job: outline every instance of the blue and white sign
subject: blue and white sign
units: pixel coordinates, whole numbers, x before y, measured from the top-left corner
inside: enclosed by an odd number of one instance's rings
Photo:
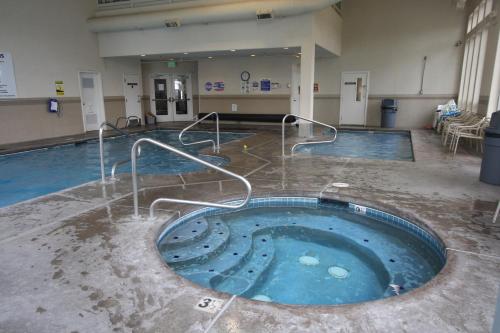
[[[10,52],[0,52],[0,98],[15,98],[17,95],[16,84],[12,59]]]
[[[206,82],[205,85],[205,90],[208,92],[212,90],[213,86],[212,82]]]
[[[271,91],[271,80],[269,79],[262,79],[260,83],[261,91],[267,92]]]

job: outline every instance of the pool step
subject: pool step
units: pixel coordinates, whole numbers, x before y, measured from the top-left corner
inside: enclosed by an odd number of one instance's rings
[[[209,231],[208,222],[203,218],[199,218],[194,220],[186,222],[173,230],[168,236],[163,239],[160,245],[160,250],[162,253],[166,251],[171,250],[182,247],[187,246],[207,236]]]
[[[252,244],[253,240],[252,235],[247,233],[243,234],[239,234],[231,230],[229,241],[223,252],[200,265],[195,265],[193,268],[188,266],[176,271],[181,275],[206,287],[211,287],[211,284],[219,282],[224,279],[224,277],[239,269],[248,259],[252,254]],[[210,217],[211,223],[225,223],[216,217]]]
[[[274,257],[274,246],[272,238],[269,234],[261,234],[253,238],[252,247],[253,251],[251,256],[244,265],[240,266],[238,270],[230,275],[213,284],[213,286],[216,290],[230,293],[238,295],[241,295],[247,292],[258,282],[272,262]]]
[[[218,255],[224,250],[228,243],[230,234],[229,229],[225,223],[221,221],[220,222],[208,224],[208,231],[205,237],[194,242],[188,242],[188,246],[176,247],[170,249],[167,247],[161,250],[162,258],[171,266],[177,269],[194,263],[198,264],[202,264],[211,258]]]

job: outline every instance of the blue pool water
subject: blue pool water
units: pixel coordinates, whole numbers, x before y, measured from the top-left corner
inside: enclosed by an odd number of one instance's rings
[[[301,146],[297,148],[296,152],[309,154],[334,156],[372,159],[414,161],[410,132],[395,132],[373,131],[349,131],[343,130],[338,133],[336,141],[332,143]]]
[[[51,148],[44,149],[9,155],[0,156],[0,207],[64,189],[100,178],[100,168],[99,145],[98,140],[94,140],[84,143],[63,145]],[[108,175],[114,162],[130,159],[130,151],[133,144],[138,138],[147,137],[155,139],[182,149],[192,154],[199,155],[198,152],[211,144],[188,146],[182,146],[178,140],[178,131],[157,130],[139,134],[135,134],[128,137],[122,136],[108,139],[104,142],[106,171]],[[138,169],[139,173],[158,174],[175,174],[202,170],[202,166],[161,149],[150,145],[144,145],[142,158],[138,159]],[[215,133],[207,132],[188,132],[185,137],[185,142],[191,142],[208,139],[215,139]],[[244,138],[249,134],[227,133],[221,133],[221,143]],[[216,156],[200,156],[206,160],[219,166],[228,162],[224,159]],[[130,163],[118,168],[117,173],[130,172]]]
[[[307,198],[307,203],[296,201],[291,203],[280,198],[254,199],[249,208],[235,212],[225,212],[207,209],[183,218],[164,232],[158,242],[160,253],[169,266],[182,276],[202,286],[256,300],[269,301],[286,304],[331,305],[363,302],[402,294],[421,286],[434,277],[443,267],[445,260],[444,247],[428,233],[415,226],[416,233],[402,222],[396,225],[396,218],[391,216],[385,218],[377,211],[372,210],[374,217],[354,213],[354,209],[344,204],[325,203],[317,199]]]

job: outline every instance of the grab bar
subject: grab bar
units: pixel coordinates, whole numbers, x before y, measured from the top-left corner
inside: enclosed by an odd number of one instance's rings
[[[335,131],[334,139],[330,140],[309,142],[304,142],[295,144],[292,148],[291,151],[291,155],[293,155],[294,151],[298,146],[303,145],[319,144],[326,143],[332,143],[336,140],[337,136],[337,129],[334,127],[311,119],[305,118],[301,116],[289,114],[285,115],[282,121],[282,157],[285,157],[285,122],[288,117],[293,117],[297,118],[313,123],[327,127]]]
[[[100,125],[99,130],[99,142],[100,158],[101,178],[102,183],[105,183],[104,154],[103,139],[104,127],[108,126],[110,127],[117,132],[124,135],[128,137],[129,133],[125,132],[113,125],[108,122],[104,122]]]
[[[115,173],[116,175],[116,170],[118,166],[126,164],[130,162],[132,160],[128,159],[126,160],[118,161],[113,164],[111,171],[111,175],[110,179],[112,180],[116,180]],[[139,147],[137,157],[140,157],[141,153],[141,147]]]
[[[217,112],[212,112],[182,130],[179,135],[179,140],[182,144],[186,146],[204,143],[207,143],[212,142],[213,146],[213,150],[215,153],[219,153],[220,149],[220,142],[219,121],[219,117]],[[204,140],[196,142],[188,143],[183,142],[183,141],[182,137],[184,133],[199,123],[213,115],[217,116],[216,117],[216,126],[217,142],[211,139]]]
[[[126,116],[122,116],[118,117],[115,123],[115,127],[119,128],[118,127],[119,123],[122,119],[126,120],[125,128],[128,128],[130,124],[130,119],[135,119],[138,121],[138,125],[141,126],[142,124],[142,120],[140,117],[136,116],[132,116],[124,117]]]
[[[155,199],[150,207],[150,218],[154,218],[154,209],[156,205],[162,202],[168,202],[219,208],[238,209],[244,207],[249,202],[252,192],[252,186],[245,177],[239,175],[229,171],[184,152],[164,143],[148,138],[141,138],[135,142],[131,150],[132,174],[133,195],[134,207],[134,215],[137,219],[139,216],[138,192],[137,177],[137,155],[138,147],[143,143],[148,143],[156,146],[193,161],[237,179],[241,181],[245,185],[247,192],[245,199],[240,204],[236,205],[221,204],[201,201],[195,201],[178,199],[164,198]]]

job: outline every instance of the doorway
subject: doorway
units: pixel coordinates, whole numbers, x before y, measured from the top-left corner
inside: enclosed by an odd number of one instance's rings
[[[189,121],[193,120],[192,87],[191,74],[156,74],[151,79],[150,85],[152,94],[150,94],[151,112],[155,114],[159,122],[178,121]]]
[[[142,92],[142,88],[139,74],[124,74],[124,86],[125,106],[126,116],[127,118],[131,116],[139,117],[144,124],[141,104]]]
[[[81,102],[84,130],[86,132],[99,130],[100,124],[105,121],[104,102],[102,87],[102,83],[100,73],[91,71],[87,72],[79,72],[79,79]]]
[[[369,81],[369,72],[343,72],[341,82],[340,120],[340,125],[357,125],[366,126],[366,114],[368,97]]]

